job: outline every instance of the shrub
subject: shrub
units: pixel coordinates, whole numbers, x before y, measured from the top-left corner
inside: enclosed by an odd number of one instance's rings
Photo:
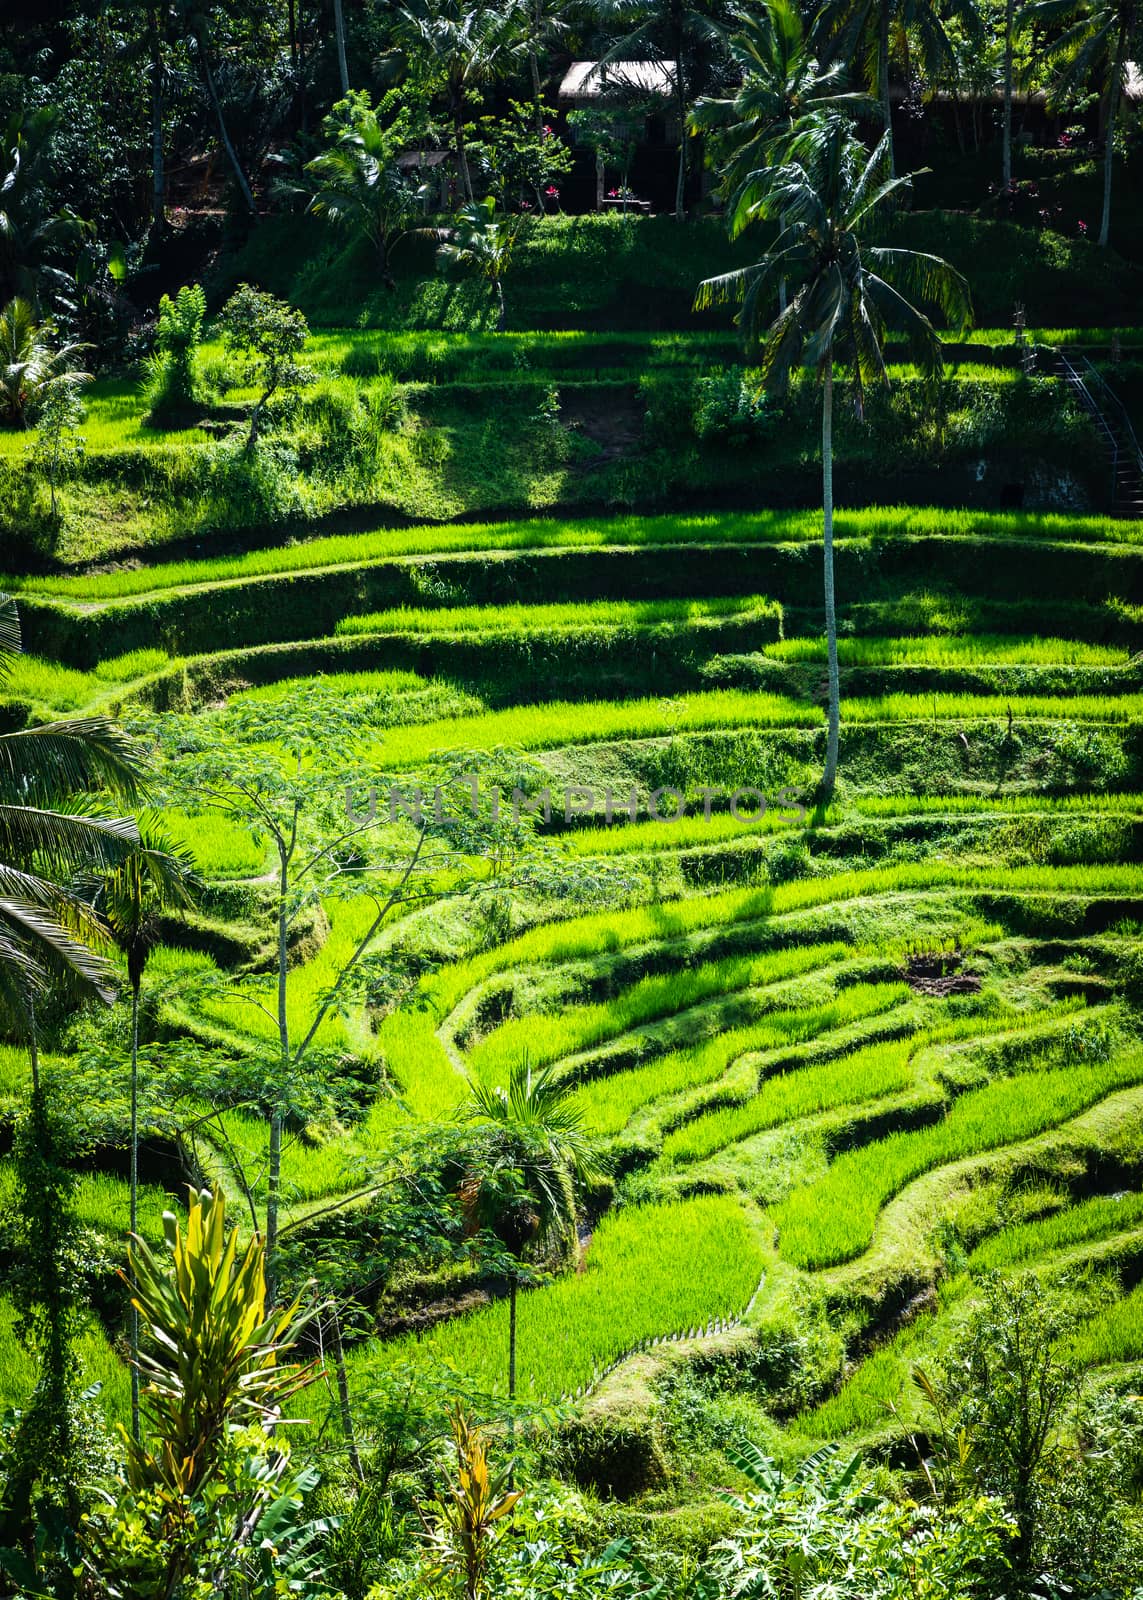
[[[148,360],[144,388],[147,404],[146,420],[151,423],[183,417],[201,401],[201,390],[196,370],[196,349],[201,340],[206,311],[205,293],[199,284],[182,286],[174,300],[164,294],[160,303],[155,352]]]
[[[304,510],[298,483],[298,460],[294,451],[279,441],[259,440],[252,446],[241,435],[233,435],[211,448],[208,471],[210,524],[221,527],[272,524],[286,520]]]
[[[773,407],[768,405],[764,396],[745,381],[742,369],[733,366],[718,369],[697,379],[694,388],[693,428],[700,441],[715,441],[740,444],[768,435],[773,431],[777,418]]]

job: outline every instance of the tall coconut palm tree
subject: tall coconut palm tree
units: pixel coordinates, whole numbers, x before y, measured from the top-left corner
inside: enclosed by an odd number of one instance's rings
[[[515,0],[499,7],[484,0],[412,0],[398,12],[397,31],[409,54],[422,59],[430,77],[439,81],[447,96],[457,164],[457,179],[463,200],[472,203],[474,196],[467,156],[465,127],[473,95],[484,85],[501,79],[527,50],[530,37],[525,9]]]
[[[195,880],[191,855],[175,846],[153,818],[140,823],[139,844],[103,877],[94,901],[108,923],[114,942],[125,957],[131,998],[130,1037],[130,1235],[137,1234],[138,1178],[138,1062],[140,997],[145,968],[158,940],[162,921],[169,912],[191,908]],[[132,1366],[132,1439],[140,1438],[139,1349],[138,1311],[132,1304],[130,1335]]]
[[[512,1070],[508,1091],[472,1082],[470,1099],[462,1112],[478,1131],[475,1154],[461,1185],[461,1201],[472,1226],[489,1229],[515,1262],[509,1278],[509,1396],[514,1398],[516,1386],[517,1296],[521,1266],[528,1255],[555,1247],[574,1254],[576,1247],[576,1185],[596,1183],[605,1169],[570,1100],[570,1090],[555,1079],[551,1068],[532,1073],[526,1059]]]
[[[737,86],[729,96],[699,98],[689,118],[693,132],[707,134],[722,190],[733,206],[739,187],[772,166],[781,143],[806,116],[832,110],[859,112],[871,104],[867,96],[846,91],[847,67],[844,63],[819,64],[794,0],[762,0],[758,11],[741,14],[737,30],[727,38],[727,49],[734,66]]]
[[[867,65],[867,86],[879,103],[886,140],[886,154],[890,175],[895,172],[890,93],[890,64],[894,55],[908,64],[913,50],[931,73],[954,57],[954,48],[945,24],[955,20],[971,37],[980,37],[982,29],[976,0],[826,0],[814,21],[813,39],[825,59],[846,61],[861,60]]]
[[[790,142],[785,164],[773,169],[769,183],[751,190],[730,218],[735,234],[759,221],[779,222],[778,236],[769,252],[757,264],[701,283],[695,300],[698,308],[741,302],[739,321],[766,386],[784,388],[793,369],[804,364],[817,374],[823,384],[822,458],[825,618],[829,672],[827,746],[821,791],[828,797],[836,780],[840,718],[833,542],[833,471],[832,430],[834,377],[837,366],[848,369],[859,413],[868,387],[888,382],[882,341],[890,325],[904,331],[913,359],[931,379],[939,376],[943,361],[941,341],[927,315],[910,302],[910,294],[940,311],[953,325],[964,326],[972,315],[969,291],[964,278],[940,258],[903,249],[871,246],[865,242],[870,228],[899,201],[911,180],[886,176],[888,134],[870,156],[846,119],[832,114],[808,126]],[[765,310],[772,292],[784,278],[793,288],[789,304],[770,322]]]
[[[1052,94],[1057,97],[1086,89],[1093,81],[1100,92],[1104,138],[1103,191],[1099,246],[1107,247],[1109,240],[1115,132],[1131,60],[1143,45],[1143,2],[1137,0],[1052,0],[1041,0],[1029,9],[1029,19],[1042,24],[1069,23],[1050,51],[1059,68]]]

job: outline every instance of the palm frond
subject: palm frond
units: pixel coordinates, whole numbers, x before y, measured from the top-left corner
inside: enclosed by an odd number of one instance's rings
[[[35,861],[39,869],[68,874],[88,868],[115,866],[138,841],[138,830],[133,819],[84,816],[30,806],[11,805],[0,802],[0,861],[14,863]]]
[[[874,247],[866,252],[868,260],[878,269],[879,275],[896,285],[902,295],[917,299],[940,312],[948,325],[959,334],[970,326],[972,319],[971,291],[964,276],[943,259],[927,253],[887,247]]]
[[[98,717],[60,721],[0,735],[0,793],[13,793],[12,785],[17,785],[20,792],[53,797],[104,786],[129,799],[137,797],[146,770],[142,752],[123,730],[107,719]]]
[[[0,683],[9,676],[13,666],[14,657],[21,651],[21,631],[16,603],[10,595],[0,594]]]

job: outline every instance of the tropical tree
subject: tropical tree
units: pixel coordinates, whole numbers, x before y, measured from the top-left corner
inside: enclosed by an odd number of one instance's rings
[[[602,67],[621,77],[621,63],[645,58],[667,64],[675,115],[679,128],[679,154],[676,182],[675,213],[677,220],[685,220],[686,181],[689,164],[688,120],[693,98],[718,74],[725,61],[725,37],[734,15],[728,0],[649,0],[636,8],[629,0],[596,0],[596,11],[604,28],[621,28],[621,36],[612,41],[601,62]]]
[[[58,263],[62,249],[77,239],[85,226],[70,208],[51,210],[44,200],[44,181],[50,169],[52,143],[60,119],[55,107],[46,106],[11,116],[0,135],[0,300],[16,295],[37,306],[45,290],[58,292],[69,285],[69,274]]]
[[[517,1294],[526,1256],[554,1248],[573,1254],[576,1248],[576,1186],[598,1182],[605,1168],[570,1099],[571,1091],[557,1080],[551,1067],[532,1073],[526,1059],[512,1070],[508,1091],[473,1081],[463,1114],[476,1128],[477,1138],[460,1191],[462,1205],[472,1228],[489,1230],[512,1259],[509,1275],[509,1396],[514,1398],[516,1385]]]
[[[142,982],[148,961],[159,938],[162,920],[170,911],[190,908],[195,880],[191,855],[175,846],[152,817],[141,823],[139,843],[103,879],[96,896],[96,907],[103,913],[114,941],[125,958],[131,998],[130,1035],[130,1234],[137,1233],[139,1120],[138,1111],[139,1010]],[[132,1366],[132,1438],[140,1438],[139,1351],[138,1311],[132,1304],[130,1335]]]
[[[54,349],[50,341],[51,325],[37,322],[32,306],[26,299],[13,298],[0,311],[0,421],[26,426],[37,406],[52,389],[58,387],[77,387],[90,381],[91,375],[75,364],[75,359],[86,347],[72,342]]]
[[[456,229],[440,244],[439,251],[442,260],[474,268],[489,284],[498,308],[497,331],[503,332],[506,326],[506,309],[503,288],[503,278],[508,269],[520,229],[521,218],[507,217],[496,220],[496,198],[490,194],[484,200],[462,207]]]
[[[867,67],[867,86],[880,105],[886,141],[886,155],[890,176],[895,172],[890,93],[890,65],[894,53],[910,61],[913,51],[932,74],[956,54],[946,25],[954,20],[974,39],[981,35],[981,23],[975,0],[826,0],[814,22],[813,39],[825,59],[847,62],[860,59]]]
[[[758,11],[741,14],[737,29],[727,39],[727,49],[734,66],[737,86],[729,96],[699,98],[689,118],[692,131],[706,135],[711,143],[711,164],[716,168],[724,195],[735,205],[741,186],[755,180],[775,163],[775,150],[805,117],[830,110],[863,109],[869,104],[866,96],[846,92],[847,66],[841,63],[819,65],[795,0],[763,0]]]
[[[889,325],[904,332],[914,360],[930,380],[938,377],[943,366],[942,344],[928,316],[910,302],[909,294],[938,309],[953,325],[965,326],[972,312],[965,279],[940,258],[899,248],[869,246],[865,241],[870,228],[907,193],[910,179],[887,177],[888,133],[870,156],[845,119],[832,113],[808,126],[790,143],[785,164],[774,169],[769,182],[748,189],[729,219],[735,235],[759,221],[779,222],[778,236],[764,258],[754,265],[703,282],[695,301],[699,308],[741,302],[739,321],[765,386],[783,390],[793,370],[804,363],[822,381],[822,458],[825,616],[829,676],[827,744],[822,790],[828,797],[836,780],[840,716],[833,544],[833,392],[837,366],[849,370],[859,414],[868,388],[888,381],[882,341]],[[784,279],[792,286],[792,299],[773,321],[767,321],[768,298]]]
[[[528,48],[529,32],[521,6],[513,0],[501,8],[482,0],[413,0],[398,13],[398,33],[415,67],[446,95],[453,136],[461,198],[471,204],[474,195],[466,150],[466,125],[472,100],[482,86],[502,78]]]
[[[389,267],[391,249],[412,219],[419,191],[397,164],[397,155],[409,144],[412,117],[393,92],[385,96],[379,107],[373,107],[366,91],[356,91],[337,103],[322,124],[327,147],[303,168],[310,187],[309,211],[364,236],[372,246],[381,276],[388,287],[394,286]]]
[[[188,36],[194,43],[206,92],[218,126],[219,137],[246,210],[252,214],[255,208],[250,183],[230,134],[219,95],[211,58],[210,31],[211,24],[210,9],[202,0],[175,0],[175,4]]]
[[[1114,148],[1119,112],[1131,63],[1143,43],[1143,7],[1138,0],[1077,0],[1041,0],[1030,8],[1029,19],[1045,24],[1069,23],[1051,48],[1051,56],[1059,66],[1052,93],[1057,99],[1085,89],[1094,80],[1100,92],[1104,143],[1102,211],[1098,242],[1103,248],[1109,244]]]
[[[310,333],[303,314],[276,297],[247,283],[242,283],[226,303],[217,319],[228,351],[244,358],[247,378],[259,388],[259,394],[251,411],[246,447],[250,452],[256,444],[269,401],[280,392],[290,393],[311,379],[311,373],[298,360]]]

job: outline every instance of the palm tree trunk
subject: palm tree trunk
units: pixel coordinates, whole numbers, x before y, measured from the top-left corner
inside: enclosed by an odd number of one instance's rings
[[[676,189],[675,215],[676,221],[683,222],[686,218],[685,192],[688,148],[686,91],[681,54],[681,49],[676,64],[676,90],[679,120],[679,159]]]
[[[828,798],[832,793],[836,779],[839,737],[839,677],[835,597],[833,530],[833,460],[832,441],[833,359],[831,346],[826,350],[822,420],[822,443],[824,604],[828,659],[828,717],[826,760],[822,783],[823,797]]]
[[[28,1041],[33,1095],[38,1099],[40,1091],[40,1084],[38,1043],[34,1002],[29,998],[28,1006],[29,1024],[29,1032]]]
[[[454,114],[454,134],[458,173],[462,197],[466,202],[471,203],[473,199],[473,191],[467,157],[464,132],[463,104],[458,104]]]
[[[884,130],[887,137],[890,174],[895,176],[895,160],[894,156],[889,73],[890,35],[890,0],[880,0],[878,55],[878,95],[882,110]]]
[[[356,1440],[353,1424],[347,1375],[338,1311],[335,1303],[332,1308],[332,1322],[334,1342],[335,1373],[343,1432],[346,1439],[351,1464],[359,1483],[364,1484],[366,1479]]]
[[[138,1231],[138,1030],[140,986],[136,981],[132,986],[130,1085],[130,1157],[129,1232],[133,1237]],[[133,1302],[130,1308],[131,1401],[131,1426],[133,1439],[137,1444],[141,1438],[140,1419],[139,1326],[139,1313]]]
[[[346,52],[346,42],[343,9],[343,0],[333,0],[333,4],[336,44],[341,92],[343,98],[349,95],[349,81]]]
[[[533,122],[537,137],[542,133],[543,124],[541,85],[537,42],[538,36],[538,19],[536,13],[538,8],[534,5],[532,11],[532,33],[529,45],[529,61],[533,101]],[[537,182],[533,188],[539,214],[546,214],[542,184]]]
[[[1101,222],[1098,243],[1102,247],[1107,247],[1109,242],[1113,162],[1114,158],[1114,137],[1121,76],[1121,53],[1117,51],[1109,93],[1104,164],[1103,201]]]
[[[288,919],[289,867],[287,856],[280,850],[279,885],[277,915],[277,1014],[279,1038],[281,1082],[274,1086],[268,1151],[265,1270],[267,1308],[274,1306],[277,1292],[277,1243],[278,1239],[283,1121],[283,1100],[290,1063],[290,1046],[287,1004],[288,996]]]
[[[504,333],[506,326],[506,310],[502,279],[498,277],[494,281],[494,287],[498,303],[498,309],[497,332]]]
[[[162,49],[158,10],[153,7],[149,10],[149,37],[151,60],[152,181],[152,229],[157,234],[161,233],[165,225],[165,193],[163,145]]]
[[[1013,40],[1015,4],[1013,0],[1006,0],[1004,48],[1003,163],[1002,170],[1004,191],[1010,191],[1012,180],[1012,115],[1013,93]]]
[[[221,106],[205,40],[201,32],[196,31],[195,38],[206,87],[218,123],[221,141],[233,171],[235,179],[247,208],[252,214],[255,208],[251,189],[229,135]]]

